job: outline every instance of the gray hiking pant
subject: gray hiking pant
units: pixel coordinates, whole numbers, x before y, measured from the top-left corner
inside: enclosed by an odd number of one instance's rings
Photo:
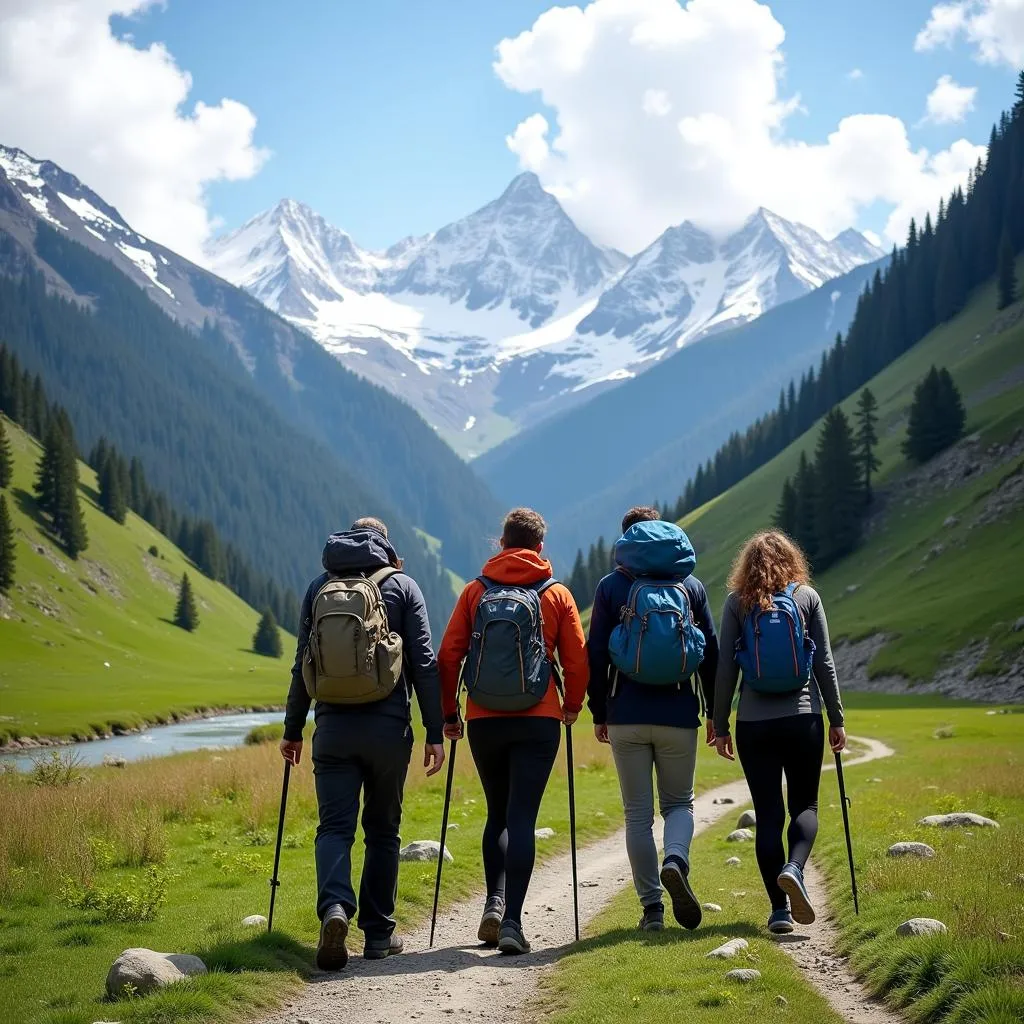
[[[663,895],[657,846],[653,834],[654,812],[653,777],[656,772],[660,811],[664,821],[664,852],[666,857],[676,855],[689,865],[689,850],[694,831],[693,807],[695,770],[698,740],[698,729],[651,725],[609,725],[608,732],[624,805],[627,852],[637,893],[643,906],[662,901]]]

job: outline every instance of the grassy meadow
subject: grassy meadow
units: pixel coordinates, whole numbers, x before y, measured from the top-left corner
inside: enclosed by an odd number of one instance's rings
[[[853,695],[848,722],[853,733],[883,740],[896,750],[895,756],[847,769],[861,914],[854,917],[835,773],[822,778],[821,825],[814,858],[828,880],[829,911],[838,921],[842,952],[871,989],[902,1009],[911,1024],[1010,1024],[1024,1019],[1024,714],[988,714],[984,708],[947,702]],[[691,1024],[722,1020],[722,1014],[797,1024],[829,1024],[840,1020],[764,928],[768,907],[751,845],[724,843],[742,808],[736,812],[694,841],[692,880],[699,898],[721,905],[722,913],[706,913],[702,927],[691,933],[672,925],[659,935],[641,935],[635,928],[639,910],[632,890],[624,891],[589,929],[583,944],[562,960],[543,984],[539,998],[552,1024],[599,1024],[627,1019],[638,1023],[670,1020],[682,1005]],[[970,809],[999,821],[1000,829],[945,830],[916,825],[923,815]],[[934,917],[948,925],[948,934],[932,938],[898,939],[895,928],[910,917]],[[937,852],[934,859],[892,859],[885,852],[892,843],[905,840],[927,841]],[[745,937],[751,946],[732,961],[707,960],[706,952],[732,937]],[[762,979],[747,986],[724,980],[725,972],[737,967],[756,967]],[[732,854],[741,857],[740,867],[724,865]]]
[[[876,481],[882,507],[862,548],[818,578],[834,637],[856,639],[880,633],[891,638],[873,660],[871,674],[899,674],[914,679],[930,677],[943,661],[972,641],[987,639],[991,644],[986,666],[992,670],[1008,662],[1021,646],[1024,635],[1011,629],[1022,613],[1019,581],[1024,572],[1024,538],[1018,509],[986,525],[973,526],[994,489],[1024,468],[1021,456],[989,470],[923,492],[901,488],[909,468],[900,450],[913,390],[931,365],[947,366],[961,390],[968,410],[967,433],[980,435],[976,451],[1007,442],[1024,426],[1024,318],[1011,325],[1013,309],[997,315],[995,287],[980,287],[962,314],[934,331],[868,384],[878,401],[881,470]],[[721,607],[730,562],[747,537],[770,524],[785,478],[795,473],[801,450],[813,455],[820,423],[765,466],[682,520],[698,551],[697,573],[707,587],[715,610]],[[852,418],[857,394],[842,404]],[[951,516],[958,521],[953,527],[943,525]],[[937,556],[930,555],[936,545],[943,545]]]
[[[252,653],[251,642],[260,615],[225,587],[202,576],[172,543],[132,512],[121,526],[98,509],[95,474],[82,463],[79,467],[82,503],[90,546],[77,561],[71,561],[53,543],[38,519],[32,487],[41,450],[36,442],[8,420],[4,422],[14,455],[14,477],[6,493],[16,532],[17,556],[15,587],[8,598],[0,598],[0,739],[21,736],[85,736],[156,721],[204,708],[284,704],[294,640],[283,633],[284,659],[269,659]],[[201,625],[189,635],[172,624],[180,578],[188,570],[197,601]]]

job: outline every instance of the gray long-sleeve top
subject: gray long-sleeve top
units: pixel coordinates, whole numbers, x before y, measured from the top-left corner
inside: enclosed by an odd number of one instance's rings
[[[816,646],[811,679],[801,690],[788,694],[763,694],[741,684],[737,721],[761,721],[803,714],[820,714],[824,703],[830,726],[844,725],[844,712],[829,637],[828,625],[820,597],[812,587],[803,584],[795,592],[794,599],[801,612],[809,634]],[[724,606],[720,634],[720,655],[716,677],[714,707],[714,726],[717,735],[729,735],[732,703],[739,677],[739,666],[732,655],[742,632],[743,615],[736,595],[730,594]]]

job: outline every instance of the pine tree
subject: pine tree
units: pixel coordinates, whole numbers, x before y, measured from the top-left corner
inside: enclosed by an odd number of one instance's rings
[[[43,452],[38,467],[34,488],[39,508],[45,515],[52,517],[56,508],[58,489],[58,473],[60,457],[63,441],[56,416],[50,423],[43,444]]]
[[[179,594],[174,616],[174,623],[181,628],[190,632],[194,631],[199,625],[199,618],[191,583],[186,571],[182,577],[179,590]]]
[[[77,459],[73,438],[69,428],[63,435],[63,443],[59,453],[58,466],[58,481],[56,503],[52,518],[54,532],[68,555],[75,560],[88,546],[88,537],[80,501]]]
[[[865,387],[860,394],[855,415],[857,424],[855,444],[856,456],[863,483],[864,504],[870,504],[872,500],[871,474],[879,468],[880,463],[875,453],[875,448],[878,442],[876,427],[877,421],[877,401],[869,388]]]
[[[815,463],[815,478],[817,486],[815,509],[815,523],[817,538],[817,567],[822,570],[853,551],[860,541],[863,510],[863,494],[852,431],[845,415],[839,407],[835,407],[826,417],[817,445]]]
[[[914,462],[922,463],[930,459],[956,441],[963,433],[966,417],[960,393],[945,367],[940,371],[933,365],[923,380],[916,386],[910,411],[907,435],[902,446],[903,453]]]
[[[272,611],[268,608],[263,612],[253,639],[253,650],[258,654],[279,659],[282,655],[282,645],[277,625]]]
[[[773,520],[773,525],[784,533],[791,537],[795,537],[797,530],[798,500],[797,492],[791,480],[787,477],[784,483],[780,499]]]
[[[944,367],[939,371],[938,378],[939,413],[940,437],[943,448],[950,446],[962,437],[966,422],[966,414],[961,394],[948,370]]]
[[[568,587],[578,606],[585,607],[590,601],[585,597],[588,580],[587,569],[582,550],[578,549],[568,583]]]
[[[13,586],[16,563],[15,534],[5,495],[0,495],[0,592],[8,593]]]
[[[4,423],[0,419],[0,489],[4,489],[8,487],[11,481],[13,472],[13,458],[8,437],[7,436]]]
[[[1015,257],[1008,224],[1004,224],[998,251],[997,274],[998,298],[997,309],[1001,310],[1016,302],[1019,297],[1019,291],[1017,283]]]
[[[127,510],[127,497],[123,487],[123,475],[121,471],[121,461],[114,452],[109,452],[102,461],[102,467],[99,471],[100,506],[106,514],[116,522],[122,525],[125,521]]]
[[[817,543],[817,534],[815,520],[817,497],[817,484],[814,467],[805,452],[801,452],[798,468],[794,481],[794,489],[797,497],[793,537],[800,545],[809,559],[813,561],[816,555]]]

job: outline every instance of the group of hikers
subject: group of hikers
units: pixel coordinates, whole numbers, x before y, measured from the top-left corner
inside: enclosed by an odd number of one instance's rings
[[[429,777],[445,764],[444,742],[467,738],[487,803],[482,849],[486,895],[477,938],[506,954],[527,953],[522,914],[535,860],[535,833],[541,801],[560,747],[561,727],[572,727],[588,700],[597,740],[610,745],[624,808],[627,851],[645,932],[664,929],[666,891],[676,920],[683,928],[698,928],[703,911],[690,879],[695,770],[702,716],[705,742],[730,761],[738,754],[756,811],[756,857],[771,907],[768,929],[781,934],[816,917],[802,874],[816,836],[818,790],[826,737],[833,753],[846,747],[842,705],[824,611],[800,548],[780,531],[759,532],[744,545],[733,566],[720,631],[715,629],[706,590],[694,573],[697,557],[685,532],[650,506],[629,509],[613,550],[614,566],[596,587],[588,637],[571,593],[557,581],[543,552],[546,524],[539,513],[523,507],[507,513],[498,551],[462,590],[435,657],[424,597],[389,541],[386,523],[367,516],[327,539],[322,574],[311,582],[304,598],[280,752],[292,766],[300,762],[306,716],[315,701],[312,759],[319,815],[315,846],[320,932],[317,967],[334,972],[346,966],[349,923],[357,914],[366,958],[381,959],[404,950],[395,928],[403,792],[413,747],[411,703],[414,690],[426,735],[423,764]],[[351,854],[360,814],[366,850],[358,895],[353,888]],[[654,833],[654,782],[665,829],[660,860]],[[735,747],[730,722],[738,682]],[[459,699],[466,690],[465,722]]]

